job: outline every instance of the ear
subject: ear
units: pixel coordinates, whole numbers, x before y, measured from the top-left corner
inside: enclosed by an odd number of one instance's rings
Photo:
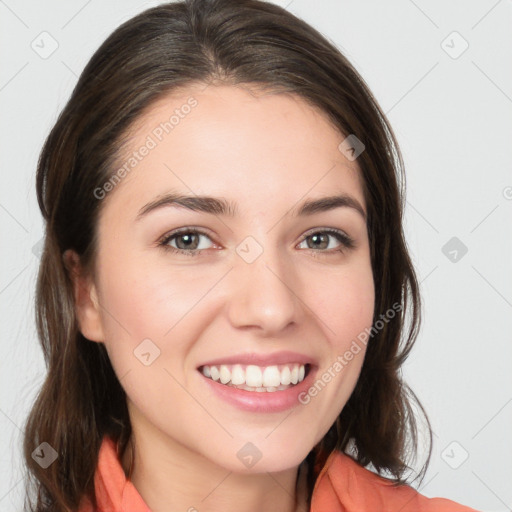
[[[63,257],[64,264],[73,283],[75,310],[80,331],[84,337],[91,341],[104,342],[104,335],[100,312],[100,307],[96,287],[93,281],[92,276],[86,275],[82,267],[78,254],[70,249],[64,252]]]

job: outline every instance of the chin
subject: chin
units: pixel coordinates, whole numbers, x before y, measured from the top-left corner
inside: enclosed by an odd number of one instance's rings
[[[283,449],[283,443],[280,441],[281,449],[275,449],[272,443],[267,440],[253,443],[249,441],[236,443],[236,448],[233,449],[234,457],[226,457],[226,447],[218,454],[211,459],[215,464],[219,465],[232,472],[239,474],[277,473],[298,467],[308,454],[312,448],[305,443],[299,446],[288,446],[287,449]]]

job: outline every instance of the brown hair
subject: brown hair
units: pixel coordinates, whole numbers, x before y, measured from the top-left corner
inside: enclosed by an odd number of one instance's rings
[[[100,445],[105,434],[115,439],[122,454],[132,435],[125,393],[113,370],[104,345],[83,338],[75,314],[73,285],[62,259],[67,248],[77,251],[86,270],[92,270],[96,248],[96,230],[101,203],[93,192],[111,177],[129,129],[142,112],[167,93],[194,83],[244,84],[263,87],[274,93],[293,93],[323,111],[343,135],[354,134],[366,147],[358,158],[368,212],[367,223],[375,288],[374,322],[398,303],[402,312],[372,334],[357,385],[333,426],[305,460],[319,468],[332,450],[346,450],[363,467],[372,464],[379,474],[390,473],[395,484],[403,483],[409,455],[417,458],[417,427],[411,401],[417,402],[427,422],[430,438],[428,458],[418,476],[424,477],[431,456],[432,431],[422,406],[401,377],[401,367],[411,351],[419,329],[421,305],[417,280],[405,243],[402,226],[405,181],[402,158],[391,127],[363,79],[337,48],[309,25],[278,6],[256,0],[185,0],[150,8],[119,26],[91,57],[41,151],[37,173],[37,195],[46,230],[36,289],[36,323],[47,369],[47,375],[25,425],[24,459],[36,489],[36,512],[77,510],[83,496],[88,496],[95,505],[94,478]],[[47,442],[58,452],[58,460],[44,470],[30,455],[41,442]],[[317,475],[310,470],[309,499]]]

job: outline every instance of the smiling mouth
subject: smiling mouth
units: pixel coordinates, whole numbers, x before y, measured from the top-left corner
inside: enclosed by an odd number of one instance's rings
[[[227,386],[254,392],[270,392],[283,391],[291,388],[303,381],[310,371],[311,364],[290,363],[279,365],[263,366],[237,364],[205,365],[198,368],[203,376],[216,382]]]

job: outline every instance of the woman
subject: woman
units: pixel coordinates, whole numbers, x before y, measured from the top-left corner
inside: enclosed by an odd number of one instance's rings
[[[402,233],[401,157],[391,128],[361,77],[339,51],[311,27],[279,7],[253,0],[189,0],[151,8],[120,26],[93,55],[42,150],[37,177],[38,200],[46,223],[46,237],[37,286],[37,325],[48,368],[48,376],[27,421],[24,449],[27,464],[36,481],[37,499],[34,510],[122,511],[207,510],[346,511],[385,510],[465,511],[471,509],[442,498],[429,499],[417,493],[403,478],[417,445],[416,425],[409,400],[415,396],[400,379],[400,368],[412,348],[421,319],[418,286]]]

